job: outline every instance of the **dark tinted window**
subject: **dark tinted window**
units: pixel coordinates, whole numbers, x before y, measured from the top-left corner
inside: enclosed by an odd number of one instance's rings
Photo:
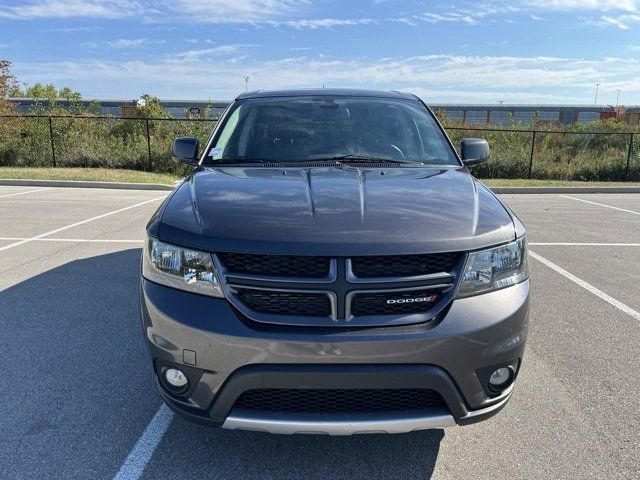
[[[429,111],[418,101],[382,98],[317,96],[319,97],[282,97],[249,99],[237,102],[227,116],[224,124],[208,154],[207,163],[231,161],[240,162],[260,161],[289,162],[324,159],[348,155],[411,162],[453,165],[459,164],[453,152]]]

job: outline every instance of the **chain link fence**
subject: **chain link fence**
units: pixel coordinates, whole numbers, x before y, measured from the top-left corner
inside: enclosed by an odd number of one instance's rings
[[[640,132],[583,132],[538,130],[501,129],[454,127],[448,127],[447,131],[454,145],[458,147],[462,138],[469,137],[484,138],[490,143],[492,161],[474,168],[474,174],[481,178],[499,178],[592,181],[640,181]]]
[[[173,139],[179,136],[197,136],[204,145],[217,121],[208,119],[196,120],[145,118],[126,118],[87,116],[0,116],[0,166],[59,167],[93,167],[116,168],[184,174],[186,168],[171,160],[171,146]],[[447,132],[457,148],[462,137],[486,138],[491,145],[492,161],[474,168],[474,174],[481,178],[519,178],[596,181],[640,181],[640,132],[585,132],[457,127],[447,127]]]

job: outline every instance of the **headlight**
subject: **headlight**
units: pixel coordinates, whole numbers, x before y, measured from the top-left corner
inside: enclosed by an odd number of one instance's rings
[[[486,250],[470,253],[466,261],[461,282],[456,297],[464,297],[499,289],[519,283],[529,278],[528,260],[526,238],[522,237],[516,241],[506,245]]]
[[[142,266],[142,275],[149,280],[164,285],[182,290],[217,297],[224,297],[211,255],[207,253],[174,246],[149,237],[145,245]]]

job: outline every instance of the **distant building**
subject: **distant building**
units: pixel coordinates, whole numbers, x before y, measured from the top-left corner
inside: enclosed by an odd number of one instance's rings
[[[529,125],[533,122],[540,123],[551,123],[561,125],[579,123],[586,124],[596,120],[603,120],[609,118],[616,118],[616,109],[612,106],[584,105],[535,105],[513,104],[476,104],[470,105],[448,104],[431,104],[431,108],[435,111],[442,111],[447,119],[459,122],[465,125],[489,125],[495,127],[508,126],[512,123],[525,125]]]
[[[175,118],[204,118],[206,111],[208,118],[217,118],[224,110],[230,101],[224,100],[207,101],[203,100],[162,100],[161,104],[168,115]],[[80,106],[87,108],[96,104],[100,106],[100,115],[108,115],[116,117],[133,118],[137,117],[138,100],[112,99],[91,99],[75,100],[57,99],[55,103],[58,107],[71,110]],[[29,98],[8,98],[10,102],[16,105],[18,113],[23,114],[34,113],[38,105],[47,105],[46,100]]]
[[[441,111],[448,119],[466,125],[480,125],[496,127],[508,126],[512,123],[530,125],[535,119],[536,123],[551,123],[561,125],[577,123],[587,124],[593,121],[616,117],[633,125],[640,125],[640,106],[622,106],[574,105],[478,104],[429,104],[434,111]],[[168,115],[174,118],[217,118],[224,110],[228,104],[229,100],[161,100],[161,104]],[[70,109],[81,105],[87,108],[94,103],[100,106],[100,114],[118,117],[133,118],[137,117],[137,100],[111,99],[93,99],[73,100],[57,99],[57,106]],[[44,101],[30,98],[11,98],[8,100],[15,104],[20,114],[34,113],[34,107]]]

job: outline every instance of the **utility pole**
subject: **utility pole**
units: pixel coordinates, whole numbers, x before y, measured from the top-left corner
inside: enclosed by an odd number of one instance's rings
[[[596,89],[595,96],[594,105],[597,105],[598,94],[598,90],[600,85],[600,83],[596,83]]]
[[[248,90],[248,85],[250,78],[249,76],[245,76],[244,78],[245,82],[245,92],[249,91]]]
[[[617,89],[616,109],[616,116],[620,115],[619,114],[619,104],[621,89]]]

